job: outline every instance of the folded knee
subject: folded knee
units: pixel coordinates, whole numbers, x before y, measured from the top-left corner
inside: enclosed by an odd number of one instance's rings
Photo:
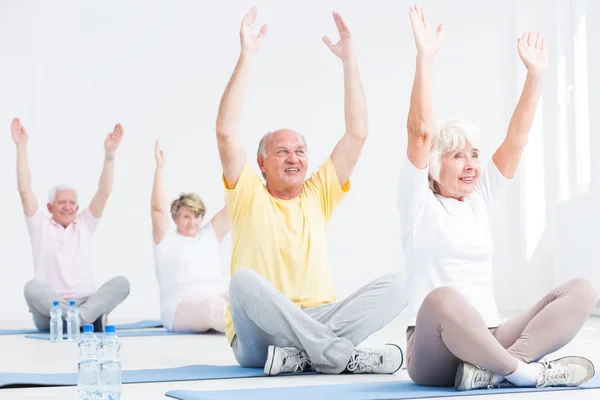
[[[574,293],[581,298],[581,304],[588,306],[590,310],[594,308],[598,301],[598,294],[593,286],[587,279],[581,278],[577,278],[570,281],[570,285],[573,293]]]
[[[434,310],[437,314],[450,315],[455,315],[460,308],[461,304],[464,300],[462,295],[455,289],[448,287],[440,287],[431,291],[425,298],[421,307],[431,310]]]
[[[25,297],[31,297],[36,294],[34,293],[39,293],[42,287],[42,285],[40,281],[33,279],[32,279],[25,284],[24,289],[24,293]]]
[[[129,294],[130,290],[130,283],[128,279],[126,277],[122,276],[118,276],[114,278],[113,279],[113,283],[118,286],[121,290],[123,292]]]
[[[259,276],[255,271],[248,269],[238,269],[233,275],[230,281],[229,288],[229,295],[231,299],[232,299],[240,295],[251,293],[253,292],[252,288],[256,286],[255,284]]]
[[[407,290],[405,277],[400,274],[390,274],[381,278],[379,287],[377,292],[381,293],[381,297],[390,303],[390,305],[402,309],[407,305]]]

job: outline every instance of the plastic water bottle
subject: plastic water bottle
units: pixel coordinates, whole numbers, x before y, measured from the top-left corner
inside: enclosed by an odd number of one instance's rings
[[[115,326],[108,324],[105,328],[105,335],[100,341],[99,357],[100,371],[100,387],[102,400],[120,400],[121,396],[121,368],[120,349],[121,345],[120,341],[115,333]]]
[[[63,341],[63,329],[62,310],[59,305],[59,301],[54,301],[53,306],[50,311],[50,341],[56,343]]]
[[[97,400],[100,398],[99,385],[99,370],[97,353],[99,344],[97,339],[93,332],[93,324],[86,324],[82,327],[84,331],[80,338],[78,345],[79,349],[78,364],[78,372],[77,391],[79,400]]]
[[[70,306],[67,312],[67,339],[72,342],[78,341],[80,337],[80,328],[79,313],[75,300],[70,300]]]

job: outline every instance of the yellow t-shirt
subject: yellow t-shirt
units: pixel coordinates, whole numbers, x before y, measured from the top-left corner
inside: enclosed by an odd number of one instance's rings
[[[350,189],[350,181],[341,186],[330,158],[321,167],[304,182],[300,196],[290,200],[283,200],[272,196],[259,177],[246,162],[235,188],[229,188],[223,176],[223,181],[226,191],[226,206],[232,222],[232,251],[230,271],[230,277],[239,269],[244,268],[251,269],[272,282],[275,288],[284,294],[300,307],[306,308],[337,301],[328,263],[326,228],[334,209]],[[231,345],[235,336],[235,331],[228,306],[225,319],[225,328],[228,341]]]

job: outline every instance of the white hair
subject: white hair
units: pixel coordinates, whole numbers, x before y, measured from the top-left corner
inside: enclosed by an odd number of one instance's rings
[[[473,148],[478,148],[479,138],[479,131],[476,126],[465,121],[455,119],[451,119],[439,123],[432,141],[429,156],[429,173],[434,181],[439,181],[441,169],[441,159],[443,154],[460,149],[464,148],[468,142]]]
[[[59,191],[70,191],[74,193],[76,202],[77,202],[77,196],[78,198],[77,192],[72,186],[63,184],[59,184],[61,185],[56,185],[49,190],[48,197],[48,202],[51,204],[55,203],[54,202],[56,197],[56,193]]]
[[[270,131],[265,134],[264,134],[259,143],[259,144],[257,152],[257,156],[258,156],[262,155],[263,157],[267,157],[266,150],[266,143],[268,138],[275,132],[271,131]],[[295,132],[302,140],[304,142],[305,152],[307,151],[307,147],[306,140],[302,134]],[[266,182],[266,174],[262,172],[262,175]]]

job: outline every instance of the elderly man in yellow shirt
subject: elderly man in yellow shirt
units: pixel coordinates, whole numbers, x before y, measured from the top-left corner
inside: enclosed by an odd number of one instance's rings
[[[358,70],[351,33],[342,17],[336,12],[333,16],[341,37],[336,45],[327,38],[322,39],[332,52],[342,60],[344,70],[346,131],[328,159],[305,181],[308,164],[305,139],[295,131],[283,129],[268,133],[260,141],[257,160],[267,185],[251,169],[237,133],[249,74],[254,57],[268,29],[264,25],[256,36],[251,31],[258,11],[253,7],[244,18],[240,29],[241,51],[238,62],[221,100],[216,127],[226,195],[226,206],[232,222],[232,246],[230,304],[226,317],[226,334],[238,362],[245,367],[264,367],[265,373],[271,375],[312,370],[330,375],[344,372],[392,374],[403,364],[403,353],[397,345],[390,344],[374,349],[355,348],[366,338],[386,325],[401,312],[406,305],[404,283],[398,274],[384,276],[366,285],[343,301],[337,302],[328,263],[326,228],[334,210],[350,188],[350,175],[358,159],[368,131],[366,104]]]

